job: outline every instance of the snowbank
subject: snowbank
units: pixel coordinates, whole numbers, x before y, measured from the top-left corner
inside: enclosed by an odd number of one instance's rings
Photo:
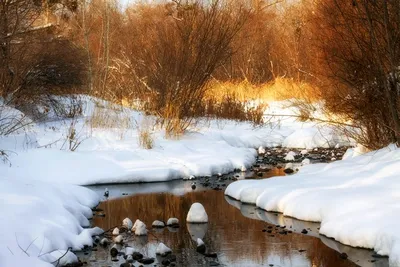
[[[0,217],[0,227],[5,230],[0,235],[0,266],[50,266],[45,262],[53,262],[69,248],[79,249],[92,243],[91,236],[101,229],[83,229],[89,225],[88,219],[92,214],[90,208],[96,205],[99,200],[96,194],[89,190],[68,184],[83,185],[113,183],[151,182],[227,173],[237,169],[245,170],[255,162],[257,154],[256,148],[271,146],[289,146],[307,148],[322,146],[348,145],[349,141],[338,136],[328,125],[321,130],[312,123],[303,123],[287,117],[276,117],[263,127],[255,127],[249,123],[220,120],[204,120],[188,130],[179,140],[166,139],[164,132],[151,124],[154,119],[139,112],[104,101],[85,96],[55,97],[72,111],[76,112],[76,103],[82,103],[81,115],[76,119],[57,120],[57,111],[43,107],[37,108],[46,114],[47,121],[34,124],[22,113],[10,107],[0,106],[0,118],[6,118],[14,125],[24,126],[4,137],[4,126],[0,135],[0,149],[8,155],[0,155],[0,160],[6,162],[0,165],[0,205],[2,213]],[[147,130],[153,138],[154,147],[148,151],[138,146],[138,137],[143,129]],[[273,102],[265,112],[283,115],[296,111],[285,106],[285,102]],[[74,260],[74,254],[67,253],[63,260]],[[126,226],[132,226],[132,222],[125,221]]]
[[[208,216],[203,205],[200,203],[197,202],[192,204],[187,215],[186,222],[191,223],[207,223],[208,221]]]
[[[146,116],[139,112],[82,95],[80,100],[74,99],[75,102],[82,102],[84,107],[82,117],[76,120],[53,120],[33,125],[29,131],[0,138],[0,149],[8,148],[10,165],[0,164],[0,173],[7,177],[25,178],[29,176],[45,181],[54,181],[54,173],[57,173],[57,181],[81,185],[115,183],[150,182],[163,181],[194,176],[208,176],[220,173],[227,173],[237,169],[246,169],[256,161],[256,148],[271,146],[285,146],[306,148],[334,146],[338,143],[349,146],[349,141],[334,132],[331,127],[326,126],[321,129],[313,123],[298,122],[293,118],[276,116],[263,127],[254,127],[250,123],[222,120],[200,121],[196,126],[189,129],[180,140],[166,139],[164,132],[156,127],[148,127],[154,142],[154,149],[147,150],[140,147],[138,143],[139,130],[150,123],[154,118]],[[287,102],[271,102],[269,108],[264,112],[281,115],[296,114],[295,108],[286,108]],[[72,125],[74,126],[76,140],[81,143],[74,152],[68,151],[69,143],[67,137]],[[111,128],[94,127],[90,121],[94,118],[101,121],[108,121]],[[68,98],[63,100],[69,105]]]
[[[391,266],[400,266],[400,229],[396,226],[400,216],[400,186],[398,174],[400,170],[400,150],[393,145],[383,149],[358,156],[348,157],[343,161],[326,164],[307,165],[302,168],[300,173],[291,176],[274,178],[262,180],[244,180],[233,183],[226,189],[225,194],[235,199],[248,203],[252,203],[265,210],[281,212],[285,215],[308,221],[321,221],[320,233],[347,245],[374,249],[378,254],[388,255]]]
[[[64,254],[68,248],[79,250],[85,245],[92,245],[92,235],[98,234],[103,231],[98,228],[87,228],[90,224],[88,219],[92,216],[91,208],[97,205],[99,201],[98,196],[90,190],[78,186],[53,183],[53,184],[27,179],[22,180],[14,178],[10,179],[1,177],[0,183],[0,226],[3,230],[0,234],[0,266],[4,267],[13,266],[54,266],[50,262],[54,262]],[[76,259],[75,255],[68,253],[63,259],[63,263]]]

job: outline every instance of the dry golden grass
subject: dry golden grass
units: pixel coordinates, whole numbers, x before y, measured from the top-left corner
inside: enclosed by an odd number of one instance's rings
[[[151,149],[155,146],[154,145],[153,131],[157,123],[157,122],[149,118],[145,118],[138,127],[138,138],[139,146],[145,149]]]
[[[252,84],[246,80],[237,83],[231,82],[221,82],[214,80],[209,84],[206,98],[212,98],[221,101],[228,95],[232,95],[237,99],[243,102],[250,100],[258,99],[267,101],[291,99],[291,98],[302,99],[312,102],[317,101],[321,99],[321,92],[318,88],[303,82],[296,82],[291,79],[288,79],[279,77],[273,81],[265,84],[257,85]]]
[[[141,129],[140,128],[138,137],[139,139],[139,144],[142,148],[147,149],[152,149],[154,145],[154,141],[151,132],[147,129]]]
[[[107,106],[102,106],[101,104],[97,104],[90,119],[86,123],[92,128],[104,128],[127,129],[131,128],[132,124],[129,115],[112,103],[108,103]]]

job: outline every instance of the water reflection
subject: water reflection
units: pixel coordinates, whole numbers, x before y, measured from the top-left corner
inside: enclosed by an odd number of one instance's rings
[[[328,247],[341,253],[346,253],[349,257],[350,260],[361,266],[370,267],[389,267],[388,260],[385,258],[381,258],[377,259],[372,257],[374,251],[363,249],[359,249],[347,246],[319,234],[320,223],[316,223],[298,220],[294,218],[286,217],[279,213],[267,212],[259,209],[252,205],[243,204],[227,196],[225,196],[226,201],[233,206],[240,210],[241,214],[246,217],[257,220],[264,221],[270,224],[277,225],[283,225],[295,232],[301,232],[303,228],[309,230],[307,235],[317,237]],[[326,257],[329,255],[316,255],[316,259],[322,256]]]
[[[100,207],[104,210],[106,217],[97,217],[93,218],[93,224],[104,229],[108,229],[120,224],[125,217],[129,217],[133,220],[140,219],[150,226],[155,219],[166,221],[170,217],[177,217],[181,223],[181,227],[177,229],[170,229],[152,230],[147,240],[136,239],[129,244],[135,247],[146,256],[155,257],[155,250],[159,240],[171,248],[177,257],[177,266],[207,266],[216,259],[207,258],[196,252],[194,240],[198,237],[203,239],[208,249],[218,253],[217,261],[223,266],[270,266],[317,266],[336,267],[357,266],[351,262],[340,258],[340,253],[330,248],[332,244],[313,237],[294,233],[285,235],[274,233],[270,234],[261,231],[271,225],[267,223],[291,226],[295,229],[309,228],[317,234],[317,224],[305,223],[278,215],[257,210],[254,206],[244,205],[230,199],[225,199],[222,191],[185,190],[186,194],[152,193],[129,196],[122,198],[111,199],[102,203]],[[208,214],[209,223],[204,225],[186,225],[185,218],[190,207],[193,202],[199,202],[203,204]],[[100,249],[88,256],[89,266],[119,266],[123,261],[111,263],[108,252]],[[128,189],[121,185],[118,192],[124,192]],[[186,188],[180,181],[180,188]],[[346,251],[340,247],[336,247],[340,251]],[[382,265],[368,265],[372,266],[384,266]],[[156,191],[161,187],[156,186]],[[111,193],[114,188],[109,188]],[[347,249],[346,253],[350,254]]]

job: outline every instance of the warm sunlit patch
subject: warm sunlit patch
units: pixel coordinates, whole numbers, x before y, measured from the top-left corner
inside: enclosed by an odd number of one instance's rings
[[[305,82],[297,82],[292,79],[278,77],[273,81],[259,85],[253,84],[246,80],[239,82],[220,82],[214,79],[209,85],[208,92],[206,98],[214,98],[221,101],[226,95],[232,95],[239,100],[244,102],[245,101],[257,99],[267,101],[292,99],[293,98],[302,99],[313,102],[321,100],[321,94],[320,89]]]

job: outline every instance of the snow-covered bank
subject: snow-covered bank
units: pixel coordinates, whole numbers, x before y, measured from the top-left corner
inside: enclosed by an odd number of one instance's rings
[[[351,150],[346,153],[345,160],[328,164],[306,165],[298,174],[286,177],[278,177],[262,180],[244,180],[233,183],[226,189],[225,194],[243,202],[252,203],[265,210],[281,212],[285,215],[308,221],[321,221],[320,233],[347,245],[374,249],[379,254],[389,256],[390,266],[400,266],[400,229],[396,226],[400,215],[400,185],[398,173],[400,173],[400,150],[393,145],[380,150],[361,155],[355,156],[355,151]]]
[[[147,182],[163,181],[193,176],[208,176],[220,173],[227,173],[237,169],[244,169],[253,164],[256,158],[256,149],[260,146],[282,146],[306,148],[335,146],[336,144],[349,145],[349,141],[338,134],[329,126],[317,127],[315,123],[308,123],[299,122],[290,117],[276,117],[271,120],[267,118],[268,123],[261,127],[255,127],[250,123],[221,120],[204,120],[188,130],[179,140],[166,139],[163,131],[156,127],[150,129],[154,145],[149,151],[138,146],[138,136],[145,123],[154,119],[139,112],[87,97],[81,97],[85,105],[83,115],[78,120],[54,121],[32,125],[27,131],[14,134],[4,138],[0,137],[0,149],[8,149],[11,166],[1,163],[0,171],[4,176],[20,178],[32,177],[44,181],[53,181],[57,172],[56,181],[82,185],[110,183]],[[296,115],[298,111],[294,108],[286,108],[287,102],[271,102],[265,114]],[[75,139],[82,142],[74,152],[65,149],[70,144],[66,136],[69,131],[72,121],[76,132]],[[110,120],[111,128],[92,127],[91,119],[102,114],[97,120]]]
[[[55,181],[51,184],[33,180],[29,178],[23,179],[0,177],[0,226],[2,230],[0,234],[0,267],[29,266],[53,266],[57,264],[57,260],[63,256],[69,248],[73,250],[79,250],[85,245],[92,246],[92,235],[98,234],[102,232],[100,228],[84,229],[90,225],[88,218],[92,216],[91,208],[97,205],[99,201],[97,194],[85,188],[73,185],[59,184]],[[60,266],[72,260],[76,260],[76,256],[69,251],[59,262]],[[57,173],[54,173],[54,180],[57,180]]]

